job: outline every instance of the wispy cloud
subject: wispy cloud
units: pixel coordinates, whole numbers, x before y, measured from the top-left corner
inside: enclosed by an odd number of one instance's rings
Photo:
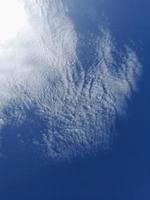
[[[19,38],[4,47],[0,49],[0,108],[1,116],[0,123],[2,132],[3,127],[8,126],[12,126],[21,127],[23,123],[29,122],[30,133],[32,130],[32,122],[36,125],[37,121],[31,122],[28,113],[31,112],[31,121],[32,119],[32,114],[42,120],[46,120],[46,127],[39,133],[33,129],[34,134],[30,135],[28,139],[34,145],[43,150],[52,159],[67,159],[73,156],[80,155],[108,146],[111,135],[111,130],[117,116],[122,114],[123,109],[126,105],[126,101],[136,89],[137,80],[140,74],[141,66],[135,53],[130,47],[126,46],[124,51],[115,47],[112,36],[107,29],[103,30],[103,28],[100,30],[99,37],[91,39],[91,43],[96,41],[95,54],[95,59],[97,63],[94,62],[90,67],[86,68],[80,60],[77,53],[77,43],[80,43],[80,35],[74,27],[74,21],[70,19],[66,12],[66,8],[61,0],[49,0],[45,1],[37,0],[30,0],[24,5],[28,16],[28,26],[26,31],[19,34]],[[117,61],[116,56],[118,56],[119,62]],[[5,134],[2,133],[4,138]]]

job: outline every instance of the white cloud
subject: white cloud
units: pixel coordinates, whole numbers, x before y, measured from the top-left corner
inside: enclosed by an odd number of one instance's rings
[[[79,35],[75,30],[73,21],[65,14],[65,9],[61,0],[49,0],[45,1],[35,0],[30,0],[25,3],[25,8],[28,15],[28,22],[27,29],[20,33],[18,38],[0,49],[0,108],[1,116],[0,123],[1,127],[14,124],[21,127],[28,117],[25,109],[28,111],[35,107],[34,115],[46,120],[47,125],[40,135],[35,132],[29,139],[40,148],[44,148],[49,157],[55,159],[63,159],[93,151],[98,148],[109,146],[109,140],[111,136],[111,130],[117,116],[122,114],[123,108],[126,104],[126,99],[130,99],[131,94],[135,91],[137,79],[140,74],[141,67],[135,52],[127,46],[122,56],[118,65],[114,56],[114,53],[120,57],[120,52],[115,48],[112,37],[107,30],[101,30],[99,38],[93,38],[92,42],[97,41],[95,58],[99,61],[87,69],[81,63],[77,55],[77,43],[80,43]],[[113,70],[116,65],[118,70]]]

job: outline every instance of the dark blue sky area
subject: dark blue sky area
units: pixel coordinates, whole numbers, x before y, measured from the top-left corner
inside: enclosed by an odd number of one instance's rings
[[[89,158],[82,160],[75,161],[71,163],[65,163],[57,165],[51,165],[51,163],[42,163],[32,158],[22,158],[22,161],[18,161],[17,158],[5,159],[5,158],[0,161],[0,200],[66,200],[150,200],[150,116],[150,93],[149,89],[150,83],[150,58],[149,54],[150,50],[150,11],[150,2],[147,0],[112,0],[114,1],[109,0],[104,4],[109,12],[110,25],[112,26],[112,30],[120,39],[125,38],[132,38],[136,47],[138,55],[143,66],[143,75],[139,85],[139,89],[138,93],[134,95],[131,102],[129,102],[126,118],[118,120],[117,124],[118,136],[117,136],[110,152],[100,153],[93,158]]]

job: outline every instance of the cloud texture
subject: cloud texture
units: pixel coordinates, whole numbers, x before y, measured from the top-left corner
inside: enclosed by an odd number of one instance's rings
[[[115,43],[113,37],[103,25],[99,30],[99,37],[92,36],[92,29],[89,41],[84,42],[88,44],[84,51],[90,51],[90,47],[94,49],[91,64],[86,66],[82,61],[78,53],[82,35],[76,30],[74,21],[68,14],[67,2],[60,0],[44,0],[27,0],[23,5],[28,17],[28,22],[26,26],[14,39],[7,44],[0,47],[0,105],[1,149],[3,148],[3,143],[6,143],[5,139],[6,135],[14,135],[16,141],[26,148],[29,145],[38,149],[53,160],[68,159],[78,155],[83,155],[94,151],[97,149],[108,147],[116,118],[122,114],[128,100],[136,89],[137,80],[140,74],[141,66],[135,53],[130,47],[125,44],[124,49],[119,49],[115,47]]]

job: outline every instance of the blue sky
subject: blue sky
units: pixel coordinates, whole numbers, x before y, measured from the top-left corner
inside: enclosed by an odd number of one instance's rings
[[[17,200],[28,200],[32,199],[41,200],[61,200],[65,199],[72,200],[90,199],[97,200],[150,200],[150,155],[149,157],[150,147],[149,143],[150,139],[150,119],[149,115],[150,111],[150,94],[149,90],[150,80],[150,59],[149,55],[150,49],[150,25],[149,21],[150,17],[150,11],[149,13],[150,3],[146,0],[130,0],[125,1],[121,0],[110,0],[105,2],[106,10],[108,13],[108,20],[110,23],[111,29],[118,39],[118,42],[121,46],[122,41],[127,40],[133,41],[136,50],[143,67],[143,74],[138,87],[138,92],[132,96],[132,100],[128,102],[127,115],[121,119],[119,117],[116,123],[117,131],[117,135],[110,151],[98,153],[97,155],[82,159],[76,160],[70,163],[53,164],[46,161],[41,162],[38,158],[28,157],[29,156],[20,158],[16,151],[12,157],[0,159],[0,198],[3,200],[8,200],[12,199]]]

